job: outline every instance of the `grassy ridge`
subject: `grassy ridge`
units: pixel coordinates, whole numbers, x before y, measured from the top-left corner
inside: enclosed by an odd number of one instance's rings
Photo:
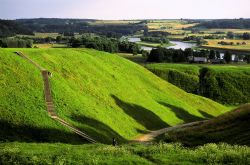
[[[158,76],[171,83],[175,85],[188,92],[193,93],[197,93],[197,91],[199,87],[199,73],[200,67],[198,66],[193,65],[191,68],[190,65],[180,64],[167,64],[161,63],[163,64],[149,64],[145,67]]]
[[[229,112],[218,117],[201,123],[196,125],[183,128],[168,132],[165,136],[165,141],[178,141],[190,146],[195,145],[200,145],[213,142],[217,143],[220,142],[225,142],[233,144],[250,145],[250,137],[249,139],[250,133],[249,125],[250,111],[250,104],[245,105],[238,108],[233,111]]]
[[[250,89],[248,84],[250,83],[250,69],[249,65],[222,65],[218,66],[214,65],[202,65],[180,64],[149,64],[145,66],[151,71],[160,77],[177,86],[183,89],[188,92],[194,93],[198,93],[203,96],[213,99],[224,104],[233,104],[246,103],[250,102],[250,95],[249,93]]]
[[[227,111],[225,107],[208,99],[189,94],[174,86],[162,80],[144,68],[136,64],[115,55],[88,49],[18,49],[38,63],[53,73],[51,80],[52,91],[57,113],[67,121],[96,138],[96,140],[107,143],[111,142],[112,137],[116,137],[121,142],[131,139],[139,134],[149,130],[153,130],[189,121],[205,119],[204,113],[217,116]],[[0,83],[1,103],[1,116],[0,118],[3,123],[8,123],[9,127],[1,131],[3,140],[11,139],[9,136],[13,137],[18,136],[14,129],[10,134],[6,134],[8,129],[15,125],[17,130],[24,130],[35,125],[34,132],[40,132],[40,128],[45,129],[52,129],[49,137],[55,141],[64,142],[60,137],[67,137],[69,132],[53,121],[46,114],[43,96],[43,87],[41,75],[34,67],[25,60],[13,54],[17,49],[0,49],[1,65],[1,73],[6,73],[1,75]],[[32,139],[35,141],[41,136],[31,137],[22,138],[24,142]],[[57,134],[58,131],[64,134],[56,138],[53,134]],[[23,137],[28,131],[26,130],[18,134]],[[77,141],[73,137],[68,139],[73,141]],[[1,124],[1,129],[7,124]],[[46,137],[46,132],[42,137]],[[49,141],[44,138],[43,141]],[[12,140],[18,140],[18,138]]]
[[[77,145],[53,144],[38,144],[30,143],[32,144],[18,143],[7,143],[5,144],[0,144],[0,164],[249,164],[250,151],[249,147],[243,146],[232,146],[225,144],[209,144],[195,148],[186,148],[178,144],[165,144],[163,143],[155,145],[125,145],[117,147],[102,145]]]

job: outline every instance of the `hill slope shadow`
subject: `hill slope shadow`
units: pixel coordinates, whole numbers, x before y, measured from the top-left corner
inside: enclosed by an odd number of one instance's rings
[[[128,115],[134,119],[139,123],[149,130],[154,130],[164,128],[169,126],[168,124],[164,122],[161,118],[149,110],[141,106],[134,104],[128,103],[124,101],[123,101],[116,96],[115,95],[111,95],[111,96],[115,101],[118,106]]]
[[[199,113],[203,115],[205,118],[210,119],[214,118],[215,117],[211,115],[206,112],[205,112],[201,110],[199,110]]]
[[[117,138],[115,139],[119,141],[117,142],[124,142],[127,140],[125,139],[115,131],[111,128],[105,124],[97,120],[80,115],[74,114],[71,117],[71,119],[77,122],[79,122],[87,126],[80,127],[84,132],[88,133],[91,137],[98,141],[103,143],[110,144],[112,143],[112,138]]]
[[[61,143],[76,144],[80,144],[87,143],[87,141],[86,141],[76,134],[75,133],[71,133],[64,131],[52,128],[44,128],[36,127],[28,125],[16,125],[8,122],[4,120],[0,120],[0,141],[5,142],[11,142],[15,141],[22,142],[32,142],[45,143],[43,142],[50,143],[55,143],[59,142]]]
[[[177,117],[182,120],[186,123],[191,122],[204,120],[205,119],[191,114],[182,108],[172,105],[168,104],[164,102],[157,102],[160,104],[166,107],[171,109],[172,113],[173,111]]]

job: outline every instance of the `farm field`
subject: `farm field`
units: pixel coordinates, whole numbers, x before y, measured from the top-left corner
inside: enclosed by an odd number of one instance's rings
[[[177,20],[151,20],[153,21],[149,20],[147,25],[150,31],[151,30],[162,30],[164,31],[168,29],[178,30],[182,30],[183,28],[187,28],[192,27],[198,24],[194,23],[188,23],[187,21]]]
[[[201,31],[208,34],[212,34],[218,32],[224,32],[226,35],[228,32],[232,32],[238,34],[242,34],[246,32],[250,33],[250,29],[205,29],[207,30],[203,30]]]
[[[139,23],[141,21],[139,20],[94,20],[96,21],[88,22],[92,25],[110,25],[129,24]]]
[[[16,35],[19,37],[23,37],[38,38],[45,38],[50,37],[55,39],[57,36],[62,36],[58,33],[40,33],[36,32],[36,33],[33,34],[35,35]]]
[[[216,48],[228,50],[234,50],[243,51],[250,52],[250,41],[248,40],[233,40],[228,39],[224,40],[205,40],[209,43],[205,45],[201,45],[204,47],[211,48]],[[232,42],[235,44],[233,45],[222,45],[217,43],[222,41],[227,42]],[[247,44],[245,45],[241,44],[244,42]],[[240,43],[240,45],[237,45],[237,43]]]
[[[7,74],[2,75],[0,80],[1,106],[1,141],[18,141],[25,142],[30,141],[41,142],[46,142],[81,143],[80,138],[72,133],[47,116],[43,94],[43,89],[42,78],[39,72],[35,67],[25,60],[14,54],[15,51],[21,51],[40,65],[53,73],[51,80],[52,92],[57,113],[62,118],[71,124],[87,133],[98,141],[110,144],[113,136],[115,137],[122,143],[150,130],[155,130],[189,121],[204,120],[203,112],[212,116],[217,116],[228,111],[227,107],[208,99],[188,93],[159,78],[141,66],[116,55],[89,49],[20,49],[1,49],[0,54],[1,66],[0,71]],[[180,108],[184,115],[175,114],[175,108]],[[38,135],[33,137],[32,132]]]

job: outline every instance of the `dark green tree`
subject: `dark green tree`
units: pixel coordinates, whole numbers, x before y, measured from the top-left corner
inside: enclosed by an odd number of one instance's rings
[[[210,50],[209,57],[209,59],[215,59],[216,55],[215,51],[214,50]]]
[[[232,54],[228,51],[226,51],[224,55],[224,60],[228,63],[232,62]]]
[[[220,53],[219,51],[216,51],[216,58],[219,59],[221,58]]]
[[[246,32],[242,34],[244,35],[241,37],[245,40],[249,40],[250,38],[250,34]]]
[[[230,30],[227,34],[227,36],[229,39],[233,39],[235,36],[236,35],[232,32]]]

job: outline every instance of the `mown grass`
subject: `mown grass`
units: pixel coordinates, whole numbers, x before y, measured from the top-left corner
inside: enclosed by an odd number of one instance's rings
[[[149,145],[136,144],[124,145],[116,147],[105,145],[95,144],[97,145],[73,145],[57,144],[15,143],[8,143],[4,144],[0,144],[0,163],[4,165],[11,164],[250,164],[250,148],[245,146],[229,145],[223,143],[219,144],[206,144],[206,145],[194,148],[186,148],[177,143],[171,144],[166,144],[164,143]]]
[[[213,116],[217,116],[229,110],[220,104],[205,98],[184,92],[184,91],[159,78],[145,68],[116,55],[89,49],[67,49],[60,48],[56,49],[0,49],[0,72],[3,73],[0,78],[1,120],[1,141],[28,141],[80,143],[79,138],[48,117],[46,111],[43,93],[43,82],[39,71],[26,60],[14,54],[15,51],[21,51],[42,66],[52,72],[53,76],[50,80],[51,84],[54,101],[58,115],[73,125],[92,136],[96,140],[106,143],[111,143],[112,137],[116,137],[119,142],[124,142],[150,130],[155,130],[185,122],[185,117],[179,116],[175,112],[174,107],[181,108],[195,119],[205,119],[201,112],[207,113]],[[164,103],[170,106],[163,106],[162,103]]]

